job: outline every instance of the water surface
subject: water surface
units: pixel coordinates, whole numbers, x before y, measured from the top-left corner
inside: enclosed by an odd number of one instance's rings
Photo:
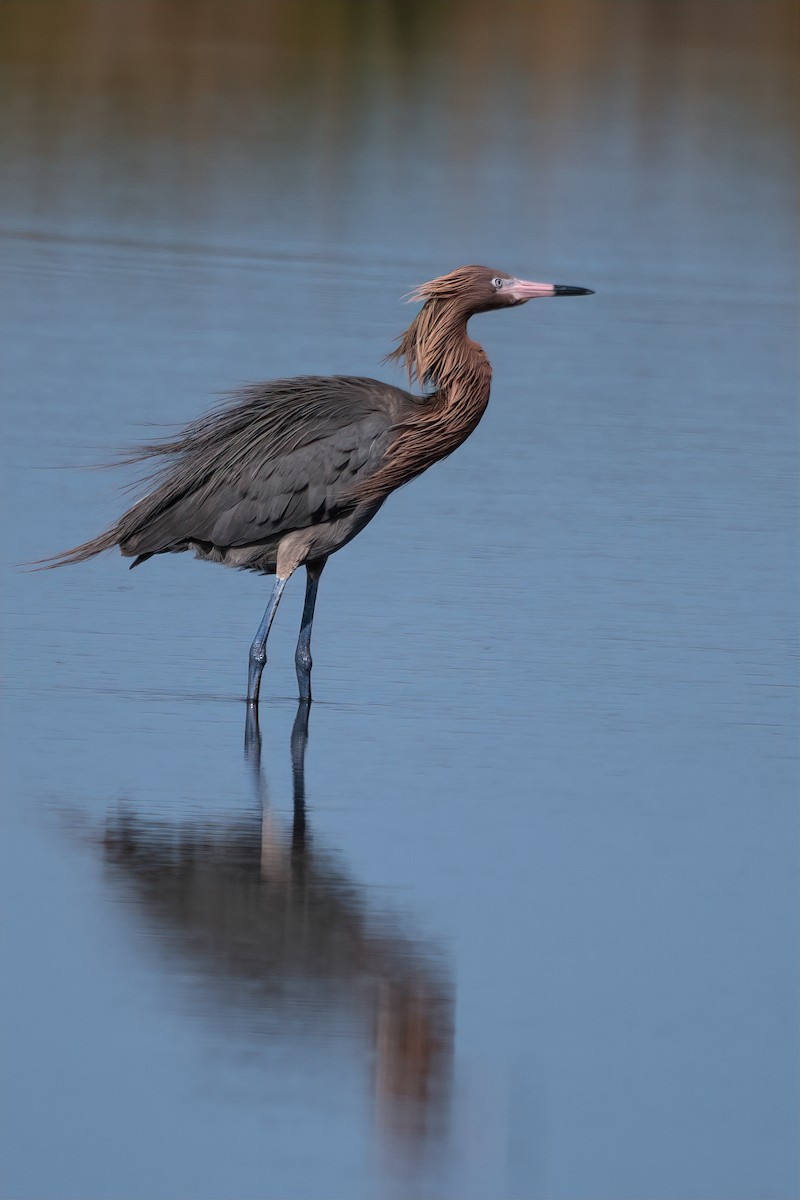
[[[265,581],[178,558],[153,560],[131,575],[118,557],[44,575],[6,572],[4,884],[4,1195],[43,1198],[399,1197],[784,1199],[796,1194],[795,1119],[797,1109],[796,500],[793,9],[781,3],[606,2],[472,3],[19,2],[1,9],[3,82],[4,561],[9,566],[70,546],[100,530],[125,502],[113,473],[81,470],[165,424],[191,419],[225,389],[249,380],[312,372],[394,375],[380,361],[412,314],[398,302],[413,285],[466,261],[596,289],[591,299],[535,304],[472,322],[496,370],[491,405],[476,435],[454,456],[398,495],[325,572],[315,628],[316,701],[307,724],[296,708],[293,651],[303,587],[289,586],[270,644],[259,755],[243,756],[245,653],[267,598]]]

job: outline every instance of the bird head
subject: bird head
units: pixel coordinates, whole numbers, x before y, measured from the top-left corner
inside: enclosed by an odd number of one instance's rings
[[[458,268],[448,274],[418,286],[409,296],[409,300],[419,302],[438,301],[457,310],[465,315],[469,315],[522,304],[532,299],[558,296],[594,294],[589,289],[573,286],[522,280],[501,271],[495,271],[483,266],[472,265]]]

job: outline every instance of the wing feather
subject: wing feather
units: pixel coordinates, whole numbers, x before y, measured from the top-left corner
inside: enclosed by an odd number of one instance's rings
[[[192,424],[176,439],[141,448],[135,458],[167,458],[158,486],[121,518],[116,530],[124,553],[138,555],[181,549],[195,541],[221,547],[237,547],[276,540],[286,533],[340,517],[353,509],[352,488],[379,467],[392,438],[392,427],[417,400],[409,394],[375,380],[346,377],[304,377],[249,388],[235,396],[231,405]]]

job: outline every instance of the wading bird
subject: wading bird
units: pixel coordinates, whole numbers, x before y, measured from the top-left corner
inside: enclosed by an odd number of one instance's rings
[[[161,460],[155,487],[100,536],[45,561],[51,567],[83,561],[116,546],[137,565],[157,554],[193,550],[198,558],[276,576],[269,603],[249,652],[247,703],[257,705],[269,631],[287,580],[303,564],[307,575],[305,600],[295,658],[301,700],[311,700],[311,632],[319,579],[328,557],[355,537],[376,514],[388,495],[458,448],[479,423],[489,400],[491,368],[484,350],[467,335],[467,320],[475,314],[518,305],[536,298],[593,294],[589,289],[521,280],[480,266],[465,266],[416,288],[410,298],[424,305],[387,359],[401,361],[411,381],[426,390],[420,396],[371,378],[306,376],[251,385],[236,393],[224,406],[192,422],[176,436],[138,447],[129,462]]]

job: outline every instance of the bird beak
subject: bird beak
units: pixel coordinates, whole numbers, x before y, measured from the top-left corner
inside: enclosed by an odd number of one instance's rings
[[[525,302],[531,299],[544,297],[588,295],[595,294],[589,289],[566,285],[534,282],[517,279],[512,279],[508,287],[503,289],[505,293],[511,296],[515,302]]]

